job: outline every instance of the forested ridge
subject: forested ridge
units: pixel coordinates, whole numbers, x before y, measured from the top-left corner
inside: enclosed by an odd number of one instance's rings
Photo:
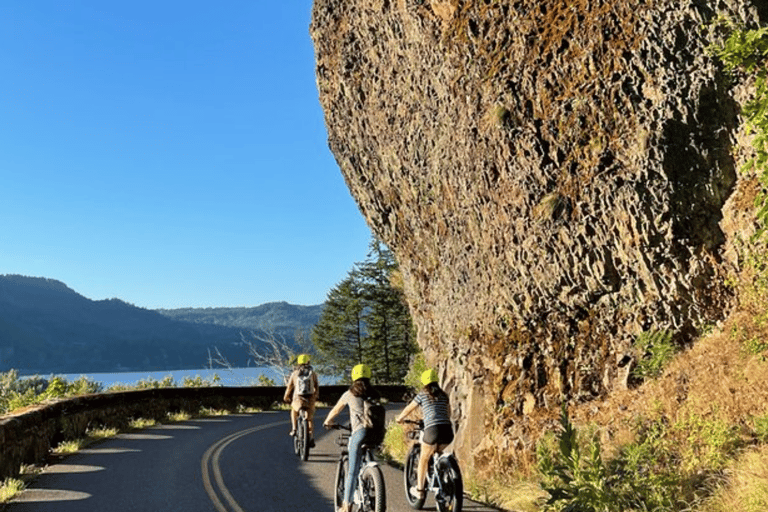
[[[143,370],[167,370],[207,366],[209,351],[218,350],[234,365],[248,365],[248,352],[242,346],[242,334],[251,340],[250,332],[259,329],[272,330],[290,342],[295,330],[309,330],[319,317],[322,306],[298,306],[277,302],[249,308],[190,308],[156,311],[138,307],[116,298],[105,300],[93,300],[86,298],[59,281],[47,278],[0,274],[0,372],[13,368],[30,373],[65,373]]]

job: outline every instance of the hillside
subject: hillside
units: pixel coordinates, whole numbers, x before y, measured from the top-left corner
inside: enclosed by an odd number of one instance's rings
[[[322,311],[322,305],[306,306],[292,305],[285,302],[273,302],[254,307],[208,308],[194,308],[162,309],[156,310],[161,314],[174,320],[197,324],[203,324],[216,325],[244,330],[255,330],[272,331],[291,336],[298,330],[305,329],[317,322]]]
[[[172,310],[153,311],[131,305],[117,299],[94,301],[82,296],[62,283],[52,279],[0,274],[0,371],[16,368],[26,373],[65,373],[140,370],[164,370],[202,367],[207,365],[209,350],[219,349],[233,365],[248,365],[248,355],[242,344],[241,333],[256,329],[261,325],[271,325],[290,341],[296,329],[308,329],[317,321],[320,306],[307,307],[278,303],[249,308],[231,308]]]

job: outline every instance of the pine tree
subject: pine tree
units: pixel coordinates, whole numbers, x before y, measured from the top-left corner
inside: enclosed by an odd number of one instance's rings
[[[364,303],[355,273],[351,272],[346,278],[329,292],[319,321],[312,329],[312,341],[318,350],[325,365],[338,375],[343,373],[363,359],[363,313]]]
[[[371,243],[371,249],[366,260],[355,265],[346,278],[329,292],[320,320],[313,330],[313,341],[327,363],[332,362],[343,374],[355,364],[362,362],[371,366],[376,382],[401,382],[408,370],[410,356],[418,350],[410,314],[401,289],[392,285],[392,278],[398,274],[398,265],[391,251],[379,240],[374,239]]]

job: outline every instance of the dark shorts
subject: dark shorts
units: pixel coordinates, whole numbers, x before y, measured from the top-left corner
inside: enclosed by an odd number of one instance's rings
[[[451,424],[440,424],[432,426],[425,429],[422,440],[423,443],[431,445],[439,444],[446,445],[452,443],[454,436],[453,429]]]

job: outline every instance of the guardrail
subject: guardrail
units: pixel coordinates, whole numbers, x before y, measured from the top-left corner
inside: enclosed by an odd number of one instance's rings
[[[85,395],[37,405],[9,415],[0,416],[0,480],[19,475],[22,465],[43,463],[50,453],[60,442],[84,437],[87,431],[94,428],[109,428],[126,429],[132,420],[139,418],[166,421],[169,413],[185,412],[196,413],[203,408],[236,411],[246,408],[269,408],[284,397],[285,387],[245,387],[163,388]],[[409,388],[403,386],[375,386],[385,399],[396,402],[404,401]],[[321,386],[319,401],[334,404],[348,386]]]

